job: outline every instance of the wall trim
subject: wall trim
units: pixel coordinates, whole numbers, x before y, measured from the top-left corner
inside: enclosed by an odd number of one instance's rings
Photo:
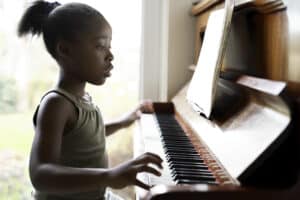
[[[168,81],[168,33],[169,19],[168,21],[169,13],[169,0],[142,0],[142,32],[140,70],[140,78],[139,82],[140,88],[139,87],[140,94],[139,99],[151,99],[154,101],[167,101]]]

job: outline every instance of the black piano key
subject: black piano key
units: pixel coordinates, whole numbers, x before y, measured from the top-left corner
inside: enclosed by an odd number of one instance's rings
[[[208,170],[206,171],[210,170],[205,166],[189,165],[183,165],[173,164],[168,165],[171,167],[169,168],[179,172],[180,171],[185,172],[183,171],[187,171],[191,170],[189,171],[196,170],[194,171],[201,170]]]
[[[178,136],[164,136],[162,135],[161,139],[162,138],[164,142],[170,142],[168,143],[173,142],[177,142],[175,141],[188,144],[192,144],[189,139],[184,137]]]
[[[204,172],[211,173],[208,168],[202,166],[192,165],[184,165],[170,164],[169,166],[171,170],[174,170],[174,172],[183,172],[183,173],[187,171],[191,172],[195,172],[199,171],[199,172],[203,171]]]
[[[170,150],[171,153],[173,149],[174,153],[176,151],[180,151],[178,150],[182,151],[184,150],[192,152],[190,151],[192,151],[197,153],[195,149],[187,145],[178,143],[171,144],[169,143],[163,143],[163,147],[167,149],[171,149]]]
[[[174,164],[181,166],[179,165],[185,166],[189,166],[194,167],[198,166],[207,167],[206,163],[204,161],[200,160],[191,161],[193,160],[191,159],[187,159],[185,160],[174,157],[167,157],[167,161],[168,161],[170,165],[176,165]]]
[[[195,149],[190,147],[189,145],[177,143],[172,144],[164,143],[161,145],[165,148],[173,149],[177,150],[178,149],[182,149],[195,150]]]
[[[198,163],[202,164],[206,166],[205,162],[201,159],[196,159],[195,157],[191,156],[185,156],[184,158],[188,159],[189,160],[185,160],[183,161],[183,160],[181,156],[174,156],[170,157],[166,157],[167,160],[171,162],[172,161],[176,163],[176,162],[180,162],[181,161],[185,162],[188,161],[188,162],[191,161],[191,163]]]
[[[216,181],[215,177],[213,175],[209,174],[203,174],[195,172],[193,175],[193,173],[189,173],[177,172],[173,171],[172,170],[171,175],[174,181],[175,180],[187,179],[194,180],[196,179],[199,180]]]
[[[186,141],[186,142],[190,142],[189,138],[185,136],[181,135],[183,134],[174,133],[170,134],[172,133],[169,134],[169,133],[165,135],[161,134],[163,135],[160,136],[166,140],[176,140],[180,139]]]
[[[166,143],[162,143],[163,147],[171,149],[175,150],[174,151],[178,150],[182,149],[180,150],[186,149],[191,150],[196,152],[196,150],[192,147],[184,143],[178,142],[169,143],[171,142],[164,142]]]
[[[172,158],[171,159],[167,159],[167,160],[169,164],[169,166],[180,167],[180,166],[183,167],[197,168],[200,169],[206,169],[208,168],[206,164],[205,166],[205,163],[197,161],[193,162],[187,161],[186,162],[177,160]]]
[[[180,154],[184,153],[186,154],[184,155],[190,155],[192,156],[196,154],[197,152],[191,150],[181,149],[173,150],[175,149],[165,149],[166,154],[171,156],[168,157],[170,157],[178,155],[179,159],[180,157],[183,158],[187,156],[183,156]],[[198,157],[197,155],[198,159],[202,159],[199,155]],[[178,152],[179,154],[177,154]]]
[[[181,158],[188,158],[192,159],[195,158],[195,155],[190,155],[188,154],[184,156],[180,155],[172,154],[166,154],[166,159],[167,159],[171,161],[172,158],[177,161],[177,163],[183,162],[181,161],[183,160],[178,160]],[[197,162],[195,159],[195,162],[205,164],[204,160],[198,157]],[[177,160],[176,159],[176,158],[180,158]]]
[[[176,148],[168,147],[168,146],[164,148],[166,153],[172,157],[173,155],[176,156],[176,155],[179,156],[184,157],[188,155],[195,157],[201,158],[197,153],[197,152],[192,149],[186,148]],[[183,154],[185,155],[182,155]]]
[[[197,175],[188,175],[180,174],[176,174],[175,176],[175,180],[180,180],[184,179],[193,180],[208,181],[216,181],[216,179],[215,178],[211,176]]]
[[[167,156],[171,156],[173,155],[184,156],[182,157],[186,156],[186,153],[178,152],[177,153],[173,152],[169,152],[169,153],[165,155]],[[197,153],[191,153],[188,155],[192,155],[199,156],[201,159],[201,156]]]
[[[180,145],[185,145],[189,146],[189,147],[194,149],[192,145],[191,147],[192,144],[188,141],[183,139],[177,138],[178,139],[173,139],[163,138],[165,139],[163,143],[166,145],[174,145],[172,144],[177,145],[175,144]]]
[[[208,184],[216,184],[215,178],[208,168],[204,161],[196,150],[188,137],[182,128],[176,120],[173,114],[157,114],[156,117],[157,117],[158,127],[161,132],[162,143],[166,154],[167,161],[174,179],[180,184],[199,184],[203,183]]]
[[[181,174],[200,174],[213,176],[213,174],[209,171],[201,169],[177,169],[177,172],[175,169],[171,168],[171,173],[172,175]]]
[[[167,143],[176,142],[176,141],[179,142],[188,144],[192,144],[187,138],[179,137],[181,136],[175,137],[177,136],[167,137],[163,136],[161,137],[165,143],[169,142]]]
[[[165,150],[166,154],[170,153],[171,156],[171,152],[172,153],[176,154],[174,153],[180,153],[193,154],[197,153],[197,152],[190,150],[189,151],[185,150],[179,150],[181,149],[173,150],[167,150],[169,149]]]
[[[173,137],[177,136],[184,137],[188,139],[184,134],[185,134],[182,130],[178,130],[166,129],[160,129],[161,133],[162,131],[162,136],[167,137]]]
[[[193,172],[199,170],[199,172],[204,172],[211,173],[210,169],[204,164],[202,163],[193,163],[177,162],[172,162],[174,161],[168,163],[168,164],[170,168],[173,168],[178,171],[180,170],[184,172],[184,171]]]
[[[171,133],[173,132],[182,133],[184,132],[182,128],[179,126],[173,126],[161,125],[163,126],[159,126],[159,129],[167,131],[165,132],[167,133]]]
[[[174,142],[170,141],[166,141],[162,143],[164,146],[168,147],[172,148],[171,147],[179,149],[180,148],[185,148],[183,147],[188,148],[194,150],[195,150],[194,148],[189,145],[188,144],[188,143],[180,141],[172,141]]]
[[[174,129],[182,130],[182,128],[178,125],[164,123],[160,123],[159,127],[161,128],[165,128]]]
[[[219,184],[215,181],[208,181],[194,180],[182,179],[180,180],[176,183],[181,184],[205,184],[215,185]]]
[[[179,157],[167,157],[167,161],[168,161],[173,164],[188,164],[201,165],[206,166],[205,162],[202,160],[197,160],[193,158],[187,157],[183,158]]]
[[[195,156],[196,156],[200,157],[198,158],[204,161],[201,157],[194,153],[191,153],[187,154],[187,152],[184,156],[180,151],[180,153],[170,152],[167,154],[166,153],[166,158],[178,156],[177,157]]]
[[[182,165],[191,166],[206,166],[206,167],[208,166],[204,163],[200,161],[195,161],[193,162],[189,161],[185,161],[177,159],[173,159],[169,160],[169,163],[172,164]]]
[[[172,134],[173,135],[169,134],[167,135],[161,135],[161,139],[162,138],[167,141],[172,140],[170,141],[176,140],[174,141],[178,140],[181,140],[191,144],[191,143],[188,137],[180,135]]]
[[[164,138],[164,143],[167,144],[173,144],[171,143],[180,144],[184,144],[191,145],[193,144],[188,141],[188,140],[180,138],[174,138],[174,139],[162,137]]]
[[[182,180],[186,179],[191,180],[206,181],[214,181],[215,183],[216,179],[213,177],[198,175],[175,175],[174,179],[179,181]]]
[[[203,177],[203,179],[211,179],[215,180],[215,176],[212,173],[208,172],[192,171],[179,171],[175,172],[175,171],[173,172],[172,170],[172,174],[175,176],[188,176],[186,177],[190,176]]]
[[[199,156],[194,154],[190,154],[186,153],[187,154],[183,156],[182,154],[180,155],[181,154],[171,153],[169,154],[167,154],[166,157],[169,158],[180,158],[178,159],[185,158],[193,159],[204,162],[204,160]]]
[[[164,138],[165,140],[163,143],[167,145],[167,144],[170,145],[174,144],[174,145],[178,144],[176,145],[190,145],[192,144],[188,141],[183,139],[178,138],[176,139],[168,139]],[[193,148],[191,145],[190,148]]]
[[[202,171],[196,170],[198,171],[193,170],[195,171],[175,171],[177,172],[173,171],[175,172],[172,171],[172,174],[177,175],[197,175],[206,176],[213,177],[214,179],[214,175],[210,172],[206,171]]]
[[[203,160],[195,160],[194,162],[190,161],[194,159],[188,159],[184,160],[179,158],[173,157],[168,157],[167,160],[169,163],[174,165],[175,164],[179,164],[177,165],[183,164],[181,165],[185,164],[189,166],[194,166],[192,165],[200,166],[204,166],[208,167],[207,166]]]

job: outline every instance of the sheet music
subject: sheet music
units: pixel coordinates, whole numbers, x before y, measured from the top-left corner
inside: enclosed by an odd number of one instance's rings
[[[236,82],[242,85],[258,90],[274,95],[279,95],[283,90],[286,86],[286,83],[281,81],[277,81],[265,79],[254,77],[249,76],[245,75],[241,75]]]
[[[188,101],[190,102],[196,112],[199,112],[203,114],[207,117],[210,116],[213,104],[216,91],[215,92],[218,79],[223,56],[225,52],[226,42],[228,37],[233,10],[234,4],[233,6],[233,1],[226,1],[227,4],[224,9],[222,9],[212,12],[209,17],[202,47],[196,69],[192,78],[191,83],[188,89],[187,96]]]

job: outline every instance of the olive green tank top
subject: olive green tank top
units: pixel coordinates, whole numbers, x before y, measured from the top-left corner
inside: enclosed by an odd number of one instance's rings
[[[68,100],[74,105],[78,112],[78,118],[74,127],[68,132],[63,134],[62,143],[59,161],[61,165],[73,167],[86,168],[107,168],[108,166],[105,137],[105,128],[101,114],[97,106],[93,103],[91,99],[86,99],[78,98],[64,90],[59,88],[52,90],[45,94],[43,98],[48,94],[54,92],[62,96]],[[105,187],[99,189],[96,191],[84,192],[80,193],[63,195],[50,195],[37,191],[34,197],[38,200],[48,200],[73,199],[75,200],[80,199],[89,200],[104,199]],[[35,123],[38,110],[37,108],[34,118],[34,123]]]

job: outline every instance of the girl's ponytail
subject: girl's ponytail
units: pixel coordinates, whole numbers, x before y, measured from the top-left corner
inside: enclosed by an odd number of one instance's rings
[[[43,26],[47,18],[51,11],[55,9],[56,7],[60,5],[60,3],[56,2],[52,3],[44,1],[45,0],[40,0],[33,2],[33,3],[25,12],[22,17],[18,27],[18,36],[22,36],[30,33],[33,35],[37,34],[38,35],[42,33],[43,31]]]
[[[61,40],[70,41],[74,42],[80,35],[79,34],[88,30],[91,30],[91,27],[94,27],[93,21],[94,19],[101,20],[105,20],[103,16],[99,12],[93,8],[87,5],[80,3],[70,3],[62,5],[56,2],[52,3],[47,2],[44,0],[36,0],[30,7],[26,9],[20,21],[18,28],[18,35],[23,36],[27,34],[37,35],[42,34],[46,49],[51,55],[55,59],[57,59],[57,43]]]

